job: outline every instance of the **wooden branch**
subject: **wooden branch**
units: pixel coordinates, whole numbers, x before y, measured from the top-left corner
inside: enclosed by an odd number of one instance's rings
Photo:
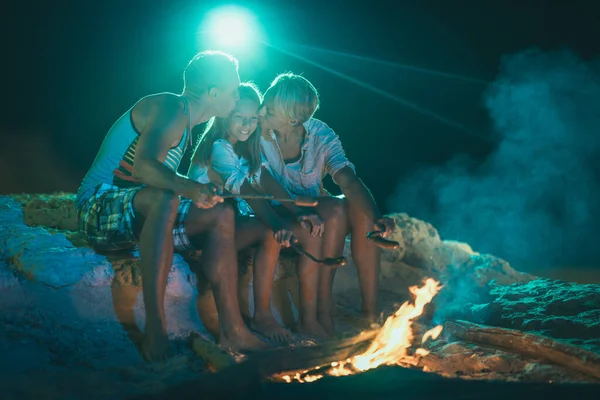
[[[217,372],[233,365],[236,364],[234,357],[224,350],[222,349],[216,344],[201,337],[197,336],[192,339],[192,347],[196,354],[205,361],[208,370],[212,372]]]
[[[342,361],[364,351],[376,335],[378,331],[368,331],[347,339],[339,341],[334,341],[310,347],[298,347],[294,348],[284,347],[262,352],[249,357],[246,361],[232,365],[214,374],[210,374],[188,385],[190,390],[198,389],[203,391],[210,390],[218,391],[222,394],[225,387],[227,391],[234,392],[257,386],[267,378],[277,373],[311,369],[317,366],[323,366],[336,361]]]
[[[485,345],[526,356],[540,359],[578,371],[592,377],[600,378],[600,355],[576,346],[561,343],[550,338],[514,330],[476,324],[464,321],[446,321],[444,332],[448,336],[478,344]]]

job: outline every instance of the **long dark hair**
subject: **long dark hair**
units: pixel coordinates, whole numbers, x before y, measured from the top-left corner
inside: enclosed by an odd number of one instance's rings
[[[218,139],[227,139],[229,134],[226,128],[228,119],[231,115],[227,118],[221,118],[213,117],[208,123],[194,151],[191,162],[206,167],[210,164],[213,145]],[[260,131],[260,126],[257,125],[256,131],[252,133],[248,140],[244,142],[240,141],[236,142],[234,149],[237,155],[247,160],[250,165],[250,175],[255,173],[261,168]],[[262,102],[262,95],[256,85],[251,82],[245,82],[240,85],[239,90],[240,100],[244,99],[248,99],[256,101],[258,107]]]

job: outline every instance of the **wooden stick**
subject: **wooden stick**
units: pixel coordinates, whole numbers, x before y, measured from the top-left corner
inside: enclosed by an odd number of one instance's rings
[[[537,358],[578,371],[592,377],[600,378],[600,355],[585,349],[559,342],[550,338],[534,334],[513,330],[476,324],[464,321],[446,321],[444,330],[445,335],[478,344],[485,345],[530,357]]]
[[[353,337],[339,341],[334,341],[310,347],[303,347],[291,348],[287,347],[270,350],[249,357],[246,361],[233,365],[218,372],[202,378],[189,385],[191,387],[203,388],[203,390],[215,390],[219,388],[226,388],[230,391],[236,391],[243,388],[255,386],[274,374],[289,371],[306,370],[329,364],[335,361],[343,361],[365,350],[379,331],[374,330],[365,332]]]
[[[307,196],[299,196],[293,199],[291,198],[276,198],[272,196],[268,195],[260,195],[262,194],[254,195],[239,195],[228,194],[221,196],[224,198],[235,198],[247,200],[271,200],[281,202],[292,202],[296,205],[300,207],[316,207],[318,204],[318,200],[315,198]]]
[[[208,371],[217,372],[233,365],[236,364],[235,359],[227,352],[222,349],[216,344],[201,337],[198,336],[193,338],[192,347],[196,354],[206,362]]]

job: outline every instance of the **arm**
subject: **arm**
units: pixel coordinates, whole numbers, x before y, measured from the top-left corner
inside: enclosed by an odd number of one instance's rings
[[[389,218],[382,216],[374,200],[372,195],[361,179],[358,178],[354,170],[353,166],[345,157],[340,155],[341,147],[340,143],[338,148],[336,144],[337,150],[333,153],[335,157],[326,158],[326,166],[331,171],[336,171],[332,175],[333,180],[340,188],[350,204],[354,206],[364,214],[368,220],[373,222],[375,230],[383,232],[381,236],[385,237],[391,235],[394,229],[394,222]]]
[[[323,138],[323,146],[325,158],[324,167],[339,187],[349,203],[359,210],[371,221],[376,225],[383,224],[386,231],[392,232],[388,220],[383,218],[370,192],[355,172],[354,165],[348,160],[338,136],[332,130]]]
[[[219,176],[224,184],[225,189],[235,195],[239,195],[250,194],[254,195],[259,193],[252,185],[248,175],[249,173],[246,168],[242,166],[239,158],[235,153],[232,147],[225,143],[218,141],[214,143],[211,155],[211,167]],[[254,211],[258,219],[274,231],[278,231],[284,228],[284,224],[267,200],[246,200]],[[261,179],[261,175],[260,171],[256,179]]]
[[[310,227],[312,236],[322,236],[324,229],[324,222],[317,212],[315,208],[302,208],[297,206],[291,202],[281,202],[285,207],[296,216],[296,220],[301,223],[302,226],[307,228]],[[263,166],[261,174],[261,186],[263,191],[276,198],[291,199],[290,195],[284,187],[275,179],[267,168]]]
[[[194,189],[198,189],[200,185],[192,180],[178,174],[167,167],[162,162],[173,144],[180,141],[186,128],[188,119],[181,108],[179,99],[174,97],[161,99],[159,104],[154,103],[150,107],[150,116],[141,134],[137,146],[133,166],[133,175],[136,180],[148,186],[172,191],[179,194],[187,193]]]
[[[283,222],[279,216],[275,211],[268,200],[249,199],[247,201],[250,206],[259,220],[274,232],[280,231],[286,228]],[[241,194],[259,194],[259,192],[247,181],[241,186]]]
[[[346,166],[341,169],[333,176],[334,182],[338,185],[350,204],[352,204],[363,211],[369,220],[376,221],[381,218],[381,214],[377,207],[372,195],[362,181],[362,180],[357,177],[353,169],[348,166]]]
[[[289,192],[276,180],[268,169],[264,165],[261,170],[261,178],[260,185],[264,192],[276,198],[287,199],[291,199]],[[282,202],[282,205],[295,215],[299,215],[305,212],[301,208],[297,206],[292,202]]]

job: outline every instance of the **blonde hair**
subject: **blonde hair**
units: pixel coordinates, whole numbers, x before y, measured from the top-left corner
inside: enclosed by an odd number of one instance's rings
[[[237,59],[231,55],[221,51],[207,50],[197,54],[190,60],[183,73],[184,88],[184,92],[192,92],[200,94],[208,90],[214,86],[219,86],[223,84],[224,71],[234,68],[236,74],[239,68],[239,64]]]
[[[305,122],[312,117],[319,107],[319,96],[318,92],[311,82],[302,76],[291,73],[284,73],[275,78],[267,90],[264,95],[264,102],[274,109],[275,112],[281,112],[290,120],[297,120],[300,124]]]
[[[208,123],[204,132],[199,140],[192,156],[192,164],[198,164],[204,167],[210,165],[213,145],[218,139],[227,139],[229,132],[227,132],[227,122],[235,112],[234,109],[228,118],[223,118],[213,117]],[[256,173],[261,166],[260,134],[260,128],[258,125],[256,130],[245,142],[237,141],[234,148],[237,155],[246,159],[250,165],[250,174]],[[239,88],[239,100],[247,99],[255,101],[258,108],[262,102],[262,96],[257,86],[252,82],[243,82]]]

